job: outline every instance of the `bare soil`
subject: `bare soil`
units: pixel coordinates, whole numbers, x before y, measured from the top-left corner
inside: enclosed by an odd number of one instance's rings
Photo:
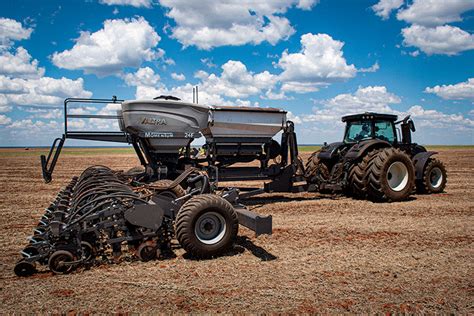
[[[448,184],[445,193],[433,195],[416,195],[408,202],[380,204],[343,197],[304,193],[296,194],[268,194],[250,199],[247,204],[256,212],[273,215],[274,235],[254,238],[251,232],[241,227],[238,240],[233,250],[218,259],[200,261],[189,259],[181,249],[175,250],[177,258],[145,263],[137,261],[97,267],[63,276],[55,276],[48,272],[40,273],[27,279],[14,276],[13,267],[43,210],[69,180],[91,164],[102,164],[117,169],[126,169],[139,163],[133,155],[62,155],[52,184],[44,184],[41,178],[39,160],[36,155],[0,156],[0,272],[0,313],[51,312],[152,312],[313,313],[369,312],[420,313],[474,313],[474,182],[474,149],[456,149],[442,151],[439,156],[446,164],[448,171]]]

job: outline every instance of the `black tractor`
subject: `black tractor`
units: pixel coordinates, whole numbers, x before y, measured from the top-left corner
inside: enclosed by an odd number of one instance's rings
[[[374,201],[401,201],[407,199],[416,187],[418,193],[438,193],[444,190],[447,177],[445,168],[442,162],[432,157],[437,152],[427,151],[425,147],[412,142],[411,133],[415,131],[415,126],[409,115],[401,121],[397,121],[397,115],[371,113],[343,116],[341,121],[346,123],[345,133],[343,141],[324,145],[321,149],[313,153],[306,164],[305,175],[310,190],[324,192],[342,192],[357,198],[367,198]]]

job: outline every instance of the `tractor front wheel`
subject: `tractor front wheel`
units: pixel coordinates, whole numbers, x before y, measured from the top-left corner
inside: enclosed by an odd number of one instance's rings
[[[416,185],[418,193],[423,193],[427,194],[444,192],[443,191],[446,185],[447,179],[447,173],[444,164],[440,160],[436,159],[429,159],[424,169],[423,175],[422,179],[417,181]]]
[[[190,254],[198,258],[207,258],[219,255],[231,247],[236,239],[238,231],[238,220],[237,215],[232,205],[226,200],[218,195],[210,194],[203,194],[192,198],[181,207],[176,219],[176,236],[181,246]]]

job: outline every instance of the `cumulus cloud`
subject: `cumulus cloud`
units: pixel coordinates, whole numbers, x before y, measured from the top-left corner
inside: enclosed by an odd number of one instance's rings
[[[278,74],[267,71],[255,73],[247,69],[246,65],[240,61],[230,60],[221,66],[220,74],[199,70],[193,76],[199,80],[198,85],[201,93],[206,93],[214,98],[209,98],[213,103],[227,98],[240,99],[258,95],[261,99],[280,100],[293,98],[285,94],[290,92],[303,93],[312,92],[338,81],[342,81],[353,77],[359,72],[376,72],[379,68],[378,62],[368,68],[357,69],[353,64],[349,65],[343,55],[342,48],[344,43],[333,39],[327,34],[306,34],[301,37],[302,49],[297,53],[291,53],[284,51],[275,66],[282,71]],[[135,74],[129,74],[123,77],[129,86],[137,86],[137,96],[155,97],[164,93],[157,94],[157,90],[166,91],[166,94],[181,93],[184,86],[188,96],[192,90],[192,86],[184,85],[174,90],[168,89],[163,85],[150,84],[136,79],[138,72]],[[176,80],[185,79],[184,74],[182,77],[174,72],[171,76]],[[148,76],[153,76],[154,72],[150,68]]]
[[[31,79],[11,78],[1,75],[0,76],[0,98],[5,105],[60,105],[68,97],[82,97],[86,98],[92,96],[91,92],[84,89],[84,82],[82,78],[74,80],[63,77],[59,79],[44,77],[36,79]]]
[[[469,0],[448,0],[444,1],[434,0],[414,0],[412,4],[405,9],[398,12],[397,17],[399,20],[403,20],[409,23],[426,26],[434,26],[441,25],[452,22],[457,22],[462,21],[461,13],[474,9],[474,2]]]
[[[220,75],[207,73],[203,71],[196,73],[196,78],[200,80],[199,85],[199,102],[204,104],[215,105],[258,106],[257,102],[252,102],[242,99],[248,96],[257,94],[261,92],[270,84],[269,79],[272,75],[267,72],[259,73],[255,74],[248,71],[246,67],[241,62],[235,61],[230,61],[222,66],[222,71]],[[147,82],[140,82],[136,81],[136,99],[152,99],[161,95],[172,95],[177,97],[184,101],[192,102],[192,93],[194,86],[189,83],[173,87],[168,87],[159,81],[156,85],[152,85]],[[228,97],[232,98],[233,100],[226,99]]]
[[[137,86],[141,85],[148,86],[152,86],[156,85],[159,81],[160,80],[160,76],[153,71],[154,70],[149,67],[139,68],[135,73],[129,73],[122,76],[126,83],[130,86]]]
[[[412,25],[412,26],[402,29],[402,33],[404,38],[403,44],[407,46],[413,46],[418,48],[422,51],[429,55],[436,54],[455,55],[463,51],[474,49],[474,35],[468,33],[460,28],[448,25],[432,27],[426,27],[418,25]]]
[[[0,54],[0,74],[2,75],[18,77],[23,78],[36,78],[44,76],[45,69],[42,67],[38,67],[38,61],[32,58],[28,51],[22,47],[17,47],[15,54],[8,51],[5,51]]]
[[[393,111],[389,104],[397,104],[401,102],[400,97],[388,91],[385,86],[368,86],[366,87],[359,87],[355,93],[350,93],[340,94],[330,99],[317,101],[315,102],[321,106],[313,108],[313,114],[302,116],[302,120],[306,122],[311,121],[335,121],[339,120],[341,116],[365,112],[391,113]]]
[[[469,100],[474,102],[474,78],[470,78],[465,82],[449,85],[437,85],[433,87],[427,87],[424,92],[435,94],[440,97],[446,100]]]
[[[0,125],[7,125],[11,123],[12,122],[11,118],[10,118],[5,115],[0,115]]]
[[[139,8],[140,7],[151,8],[152,6],[152,0],[101,0],[99,1],[101,4],[112,5],[127,5]]]
[[[380,0],[380,1],[371,7],[377,16],[379,16],[384,20],[388,19],[392,11],[397,9],[401,7],[403,4],[403,0]]]
[[[186,79],[185,75],[181,73],[182,74],[172,73],[171,76],[174,80],[180,81],[184,81]]]
[[[274,86],[277,80],[277,76],[265,71],[257,73],[250,72],[242,62],[230,60],[223,65],[221,75],[211,74],[202,71],[195,75],[203,81],[200,85],[201,91],[206,91],[212,94],[216,94],[234,98],[241,98],[261,93],[261,92]]]
[[[21,22],[12,19],[6,18],[0,18],[0,49],[6,48],[12,45],[13,41],[17,41],[27,39],[29,38],[33,30],[32,28],[26,28],[22,26]]]
[[[418,49],[407,54],[413,57],[417,57],[421,51],[428,55],[439,54],[453,56],[461,52],[474,49],[474,35],[456,26],[449,25],[448,23],[463,21],[463,13],[474,9],[474,1],[470,0],[451,0],[447,1],[431,0],[413,0],[412,2],[408,2],[405,7],[398,10],[397,19],[412,24],[402,29],[403,45],[417,48]],[[384,19],[388,18],[392,10],[396,10],[403,5],[403,1],[399,0],[381,0],[371,8],[380,16]],[[401,52],[406,55],[406,52]]]
[[[91,73],[100,76],[104,76],[118,73],[126,67],[139,67],[143,61],[150,61],[162,57],[165,51],[155,49],[161,38],[155,31],[151,25],[142,17],[130,19],[124,19],[106,20],[103,24],[103,28],[93,33],[87,32],[81,32],[75,44],[71,49],[60,52],[55,52],[51,58],[53,63],[60,68],[69,69],[81,69],[87,74]]]
[[[282,15],[290,8],[294,6],[301,9],[309,10],[318,2],[314,0],[271,0],[267,1],[239,0],[220,1],[206,0],[192,2],[184,0],[160,0],[160,4],[168,9],[167,16],[175,21],[176,25],[171,28],[172,36],[185,46],[196,46],[201,49],[208,50],[219,46],[230,45],[234,46],[248,44],[256,45],[266,41],[273,45],[280,41],[289,38],[295,31],[288,19]]]
[[[372,67],[365,68],[361,68],[357,70],[358,72],[367,73],[372,73],[378,71],[380,68],[380,66],[377,61],[376,63],[371,66]]]
[[[414,105],[407,110],[406,113],[411,115],[417,125],[421,127],[428,127],[439,130],[446,131],[444,130],[459,131],[467,131],[474,132],[474,120],[467,118],[460,114],[448,114],[432,109],[425,109],[419,105]]]
[[[300,43],[302,47],[301,52],[297,53],[290,53],[284,51],[276,66],[284,70],[280,75],[280,80],[284,83],[282,88],[284,91],[303,92],[317,91],[320,86],[325,86],[333,82],[340,81],[354,77],[358,71],[354,65],[348,65],[342,50],[344,43],[334,39],[330,36],[326,34],[313,34],[309,33],[302,35]]]

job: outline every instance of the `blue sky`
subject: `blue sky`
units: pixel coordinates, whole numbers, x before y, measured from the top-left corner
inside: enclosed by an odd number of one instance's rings
[[[241,0],[222,3],[214,1],[158,0],[92,0],[50,1],[19,0],[0,2],[0,146],[49,145],[54,137],[62,134],[62,100],[67,97],[110,98],[113,94],[123,99],[150,98],[163,94],[172,94],[188,101],[192,101],[192,86],[199,85],[200,103],[284,108],[296,125],[300,143],[319,143],[341,139],[343,130],[340,120],[341,115],[367,111],[388,112],[403,116],[411,113],[417,127],[415,141],[425,144],[474,144],[474,0],[357,0],[271,0],[259,2]],[[115,129],[116,125],[106,122],[77,120],[70,126],[78,128]],[[74,109],[75,113],[112,113],[115,107],[98,108],[83,106]],[[75,145],[101,145],[89,142],[69,142]]]

